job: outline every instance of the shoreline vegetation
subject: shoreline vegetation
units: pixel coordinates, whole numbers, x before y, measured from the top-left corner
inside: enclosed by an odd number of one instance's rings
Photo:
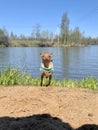
[[[13,86],[17,85],[24,86],[22,85],[27,86],[40,86],[40,77],[38,78],[34,78],[29,74],[20,72],[19,69],[14,69],[10,67],[5,68],[7,69],[1,71],[0,74],[0,86]],[[67,79],[57,80],[53,78],[51,82],[51,85],[49,86],[62,87],[78,88],[86,88],[94,91],[98,91],[98,79],[94,77],[85,77],[85,78],[78,80],[73,80]],[[44,81],[44,86],[48,80],[46,78]]]
[[[74,44],[76,43],[63,44],[56,42],[51,42],[49,41],[43,42],[36,40],[25,40],[27,41],[23,40],[12,40],[14,41],[10,41],[10,47],[67,47],[80,46],[87,46],[87,44]],[[88,43],[88,45],[89,45],[89,44]]]
[[[84,42],[80,42],[82,41],[75,43],[77,42],[73,42],[65,43],[66,44],[56,41],[46,41],[36,40],[32,40],[24,39],[26,40],[22,39],[24,40],[20,39],[15,39],[17,40],[9,40],[7,44],[7,46],[4,44],[0,44],[0,48],[11,47],[82,47],[90,45],[98,45],[98,43],[93,41],[89,42],[85,42],[87,43]]]
[[[82,47],[90,45],[98,45],[98,43],[93,41],[92,39],[92,41],[88,41],[87,43],[87,41],[85,42],[81,41],[75,42],[62,43],[59,41],[49,41],[45,40],[47,41],[42,40],[38,40],[30,39],[32,40],[28,39],[17,39],[13,40],[9,40],[8,43],[4,44],[3,42],[1,43],[0,44],[0,48],[11,47]]]

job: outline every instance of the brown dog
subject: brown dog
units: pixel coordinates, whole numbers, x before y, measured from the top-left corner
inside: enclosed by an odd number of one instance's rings
[[[51,57],[52,59],[52,54],[47,52],[43,53],[40,53],[40,54],[42,61],[40,69],[41,71],[41,83],[40,84],[42,87],[43,83],[43,79],[44,77],[49,78],[49,81],[47,85],[45,86],[49,86],[51,82],[52,76],[52,74],[54,70],[52,61]]]

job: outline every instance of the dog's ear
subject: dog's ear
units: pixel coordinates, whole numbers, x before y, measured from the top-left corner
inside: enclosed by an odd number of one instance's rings
[[[43,55],[41,52],[40,54],[41,58]]]
[[[54,53],[50,53],[51,58],[53,54]]]

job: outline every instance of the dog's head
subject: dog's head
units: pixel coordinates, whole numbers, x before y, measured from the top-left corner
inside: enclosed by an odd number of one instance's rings
[[[48,63],[52,61],[52,53],[44,52],[46,53],[40,53],[40,55],[42,59],[43,64],[44,63],[47,62]]]

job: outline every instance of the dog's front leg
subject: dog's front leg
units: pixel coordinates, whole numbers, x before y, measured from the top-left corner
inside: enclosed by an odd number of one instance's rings
[[[41,79],[40,86],[44,85],[43,84],[44,73],[41,74]]]
[[[45,86],[48,87],[50,85],[52,77],[52,73],[49,77],[49,81],[47,85]]]

